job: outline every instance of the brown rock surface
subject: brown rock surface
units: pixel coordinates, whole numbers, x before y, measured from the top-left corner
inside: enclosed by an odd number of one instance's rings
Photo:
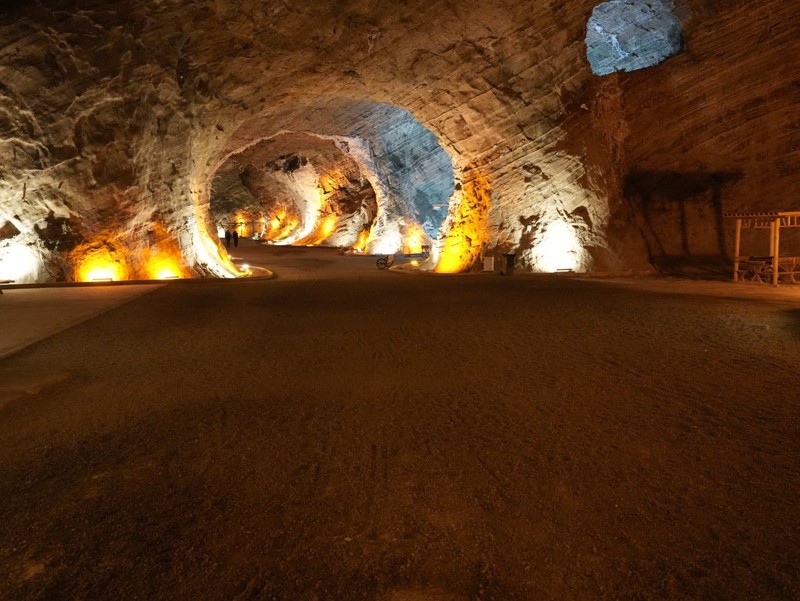
[[[711,3],[691,2],[686,22],[686,51],[657,68],[618,76],[619,112],[627,130],[616,140],[624,167],[626,197],[640,211],[638,220],[653,263],[674,266],[714,263],[734,250],[730,226],[719,219],[725,211],[800,210],[800,122],[797,115],[800,104],[800,79],[796,59],[800,54],[800,4],[793,2],[742,2],[729,0]],[[800,255],[800,240],[787,230],[783,233],[785,251]],[[766,237],[751,240],[753,254],[766,254]]]

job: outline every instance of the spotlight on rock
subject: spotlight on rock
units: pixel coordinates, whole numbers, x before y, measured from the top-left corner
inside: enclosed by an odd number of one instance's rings
[[[564,220],[559,219],[548,224],[542,231],[541,236],[533,251],[536,264],[541,271],[553,273],[560,271],[575,271],[580,269],[583,264],[584,251],[574,227]]]
[[[170,258],[162,258],[151,262],[148,269],[151,279],[164,280],[179,279],[183,277],[183,271],[178,262]]]
[[[102,282],[119,281],[128,279],[127,261],[120,247],[112,241],[104,239],[76,248],[74,252],[76,277],[79,282]]]
[[[403,249],[406,254],[418,254],[422,252],[423,245],[428,244],[429,240],[422,226],[416,223],[412,223],[406,228],[405,235],[404,245]]]
[[[16,242],[8,242],[0,245],[0,280],[8,280],[17,283],[36,282],[39,270],[39,257],[35,250],[24,244]]]
[[[358,239],[356,243],[352,248],[353,252],[357,254],[362,254],[365,252],[370,233],[370,230],[363,230],[359,235]]]

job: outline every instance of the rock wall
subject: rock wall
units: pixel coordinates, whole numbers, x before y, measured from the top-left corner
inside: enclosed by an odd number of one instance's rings
[[[790,60],[798,51],[796,3],[690,0],[675,8],[684,28],[684,51],[653,68],[601,77],[591,73],[584,39],[596,1],[490,0],[475,6],[443,0],[384,3],[354,0],[308,4],[221,0],[53,1],[46,3],[15,1],[0,14],[0,274],[15,272],[16,279],[67,279],[76,277],[73,250],[105,239],[124,249],[131,274],[145,268],[153,247],[179,246],[186,268],[218,276],[236,273],[216,241],[209,209],[213,176],[232,154],[284,132],[307,133],[347,144],[381,202],[398,202],[375,221],[384,239],[402,236],[399,216],[412,217],[431,233],[438,219],[440,244],[454,270],[466,268],[482,253],[518,252],[521,266],[530,269],[611,269],[643,266],[675,253],[715,254],[719,231],[699,242],[692,226],[684,245],[682,225],[729,208],[790,207],[797,184],[797,82]]]
[[[794,57],[800,56],[800,4],[793,2],[724,0],[712,3],[691,1],[685,14],[686,51],[653,69],[615,76],[620,89],[619,110],[626,129],[623,139],[616,141],[625,168],[624,195],[638,210],[638,224],[644,235],[651,262],[669,269],[730,269],[727,259],[733,250],[732,223],[721,216],[728,211],[800,210],[800,77]],[[754,236],[743,251],[766,255],[767,237]],[[800,247],[787,230],[784,247],[787,253],[800,254]]]

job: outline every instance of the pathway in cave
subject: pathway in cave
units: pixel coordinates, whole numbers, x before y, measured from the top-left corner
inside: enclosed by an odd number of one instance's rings
[[[796,598],[800,588],[797,516],[800,511],[799,315],[795,304],[656,293],[566,278],[402,277],[383,273],[370,277],[172,283],[0,361],[0,373],[57,371],[62,377],[0,408],[0,599],[577,599]]]
[[[309,280],[374,276],[379,272],[376,266],[377,256],[348,254],[341,254],[339,249],[327,247],[281,246],[263,244],[246,239],[241,239],[238,247],[228,249],[232,260],[236,266],[249,265],[255,277],[266,275],[264,269],[272,272],[277,279]]]

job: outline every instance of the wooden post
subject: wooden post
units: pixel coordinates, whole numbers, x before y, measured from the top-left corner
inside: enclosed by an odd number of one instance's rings
[[[773,263],[772,267],[774,272],[774,251],[775,229],[775,224],[773,220],[770,224],[770,229],[769,248],[768,255],[773,258]]]
[[[780,244],[780,216],[774,221],[774,239],[773,262],[773,285],[778,285],[779,277],[779,262],[780,254],[779,250]]]
[[[735,240],[734,259],[733,280],[734,282],[738,281],[738,275],[741,239],[741,218],[736,218]]]

